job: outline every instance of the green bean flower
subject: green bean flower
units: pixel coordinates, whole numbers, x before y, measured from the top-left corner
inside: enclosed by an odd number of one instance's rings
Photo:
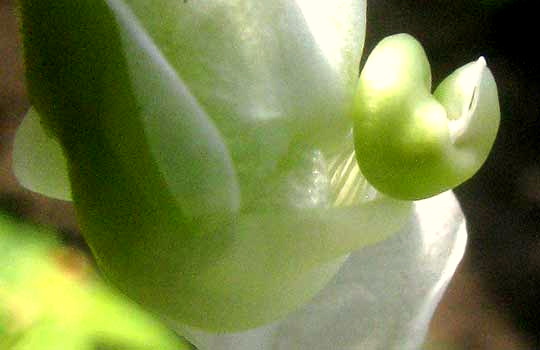
[[[431,96],[429,66],[418,43],[406,35],[391,39],[392,55],[373,53],[358,83],[358,69],[365,31],[365,0],[186,1],[168,0],[20,0],[28,90],[33,104],[18,133],[15,146],[15,172],[23,186],[54,197],[73,200],[82,231],[105,278],[124,293],[160,316],[201,349],[293,349],[414,348],[421,343],[429,318],[463,252],[466,234],[459,205],[448,190],[471,176],[485,158],[496,132],[498,117],[496,88],[483,60],[453,75]]]

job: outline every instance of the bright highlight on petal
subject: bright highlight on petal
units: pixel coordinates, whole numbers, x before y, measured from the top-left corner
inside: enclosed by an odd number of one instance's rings
[[[336,69],[336,74],[341,75],[347,79],[351,78],[348,73],[354,61],[349,58],[354,57],[361,51],[364,40],[365,16],[359,16],[358,13],[365,13],[365,2],[359,1],[303,0],[296,0],[303,14],[309,29],[312,33],[314,38],[330,65]]]
[[[483,57],[481,57],[476,61],[468,64],[458,69],[442,82],[437,88],[434,93],[435,98],[442,104],[448,113],[450,137],[456,148],[474,157],[474,166],[479,167],[488,155],[495,138],[499,124],[500,114],[496,82]]]

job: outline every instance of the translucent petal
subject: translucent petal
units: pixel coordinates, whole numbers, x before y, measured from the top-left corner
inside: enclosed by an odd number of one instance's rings
[[[180,333],[185,335],[201,350],[326,350],[330,349],[343,350],[365,349],[372,350],[403,350],[419,348],[427,331],[429,321],[447,285],[464,253],[467,235],[463,215],[455,198],[450,191],[415,203],[415,214],[408,225],[390,239],[370,248],[366,248],[351,255],[333,281],[310,303],[282,321],[246,332],[226,334],[213,334],[190,328],[180,327]]]
[[[71,193],[67,168],[67,161],[60,145],[56,139],[46,132],[41,123],[37,111],[32,107],[23,120],[16,134],[13,155],[13,164],[15,175],[21,185],[33,191],[50,197],[68,201],[71,200]]]

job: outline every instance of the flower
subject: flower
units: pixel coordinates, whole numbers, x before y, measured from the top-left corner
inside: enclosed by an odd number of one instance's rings
[[[46,1],[21,0],[21,12],[29,93],[34,106],[18,132],[14,157],[18,179],[27,187],[65,199],[73,197],[82,231],[105,277],[123,292],[167,320],[202,349],[254,349],[253,340],[263,349],[317,349],[332,340],[343,350],[361,346],[368,348],[415,348],[421,341],[431,314],[462,255],[466,238],[462,214],[451,192],[418,202],[399,201],[379,194],[361,175],[356,161],[352,132],[353,103],[365,28],[365,1],[347,0],[215,1],[211,2],[159,0]],[[54,152],[56,161],[44,173],[33,166]],[[46,156],[38,148],[47,144]]]

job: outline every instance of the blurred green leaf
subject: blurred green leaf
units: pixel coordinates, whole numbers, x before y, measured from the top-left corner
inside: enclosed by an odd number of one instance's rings
[[[21,350],[89,350],[106,349],[129,350],[148,350],[152,349],[175,350],[188,349],[187,345],[183,343],[170,331],[144,312],[136,305],[106,287],[97,279],[88,263],[79,253],[58,244],[52,239],[52,235],[30,226],[18,223],[0,213],[0,349]]]

